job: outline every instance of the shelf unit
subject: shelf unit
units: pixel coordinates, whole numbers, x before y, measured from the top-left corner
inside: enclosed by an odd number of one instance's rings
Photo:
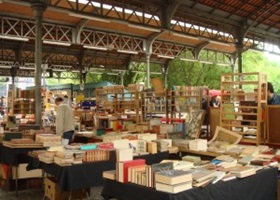
[[[201,109],[203,93],[203,87],[199,86],[175,86],[172,88],[174,88],[171,92],[171,119],[179,118],[179,120],[182,116],[182,114],[188,112],[191,108],[197,109]]]
[[[221,96],[220,119],[220,126],[235,132],[242,135],[242,142],[250,143],[258,145],[265,142],[266,135],[265,128],[265,123],[264,118],[267,101],[267,78],[266,74],[257,72],[255,73],[243,73],[221,74]]]
[[[111,114],[128,115],[132,115],[132,113],[134,113],[135,117],[135,121],[138,122],[140,118],[141,113],[139,112],[140,106],[139,92],[135,89],[134,91],[130,90],[129,91],[124,88],[124,86],[119,85],[117,86],[106,86],[101,88],[97,88],[95,92],[96,92],[96,111],[99,112],[105,111],[110,113]],[[125,112],[128,110],[133,111],[133,112],[129,113]]]
[[[150,118],[155,117],[166,117],[167,120],[168,118],[168,114],[170,110],[171,104],[170,96],[170,92],[168,91],[157,92],[153,91],[144,91],[146,92],[141,92],[141,107],[142,117],[142,121],[148,121]]]
[[[13,107],[13,113],[16,114],[35,114],[35,101],[34,99],[30,99],[18,98],[19,99],[15,99]]]

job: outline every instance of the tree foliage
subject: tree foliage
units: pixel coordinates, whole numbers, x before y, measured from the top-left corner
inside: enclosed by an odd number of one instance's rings
[[[263,54],[265,53],[252,51],[248,51],[243,53],[242,58],[243,56],[243,64],[242,66],[243,72],[263,72],[267,74],[268,80],[269,81],[273,84],[275,92],[280,93],[280,63],[272,60],[268,57]]]
[[[175,85],[207,86],[211,89],[220,89],[220,75],[223,73],[231,73],[233,69],[229,66],[221,66],[213,64],[205,64],[198,62],[188,62],[177,59],[170,61],[167,73],[167,83],[168,89]],[[273,84],[276,92],[280,93],[280,63],[272,61],[261,52],[247,51],[242,54],[243,72],[263,72],[267,73],[269,82],[270,80]],[[140,82],[146,82],[146,63],[140,63],[132,62],[129,69],[124,73],[124,85],[126,86],[129,84]],[[110,75],[110,71],[105,71],[101,74],[95,74],[88,71],[86,78],[86,83],[104,81],[108,81],[117,84],[121,84],[121,75]],[[79,84],[80,80],[67,80],[48,79],[47,82],[48,85],[52,85],[68,83]],[[157,72],[162,73],[162,65],[150,63],[150,70],[153,72]],[[162,78],[162,82],[164,83],[164,75],[152,74],[150,76],[151,79],[156,77]],[[233,71],[237,71],[237,67],[236,69]]]

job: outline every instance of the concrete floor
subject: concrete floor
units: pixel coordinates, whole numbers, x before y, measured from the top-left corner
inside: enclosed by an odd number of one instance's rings
[[[5,191],[1,189],[0,190],[0,200],[43,200],[44,198],[44,190],[42,189],[36,189],[22,190],[18,192],[18,197],[16,196],[16,192],[12,191],[14,192]],[[102,187],[93,187],[95,188],[91,188],[91,193],[90,200],[103,200],[103,198],[101,196]],[[49,199],[47,198],[45,198],[45,200]]]

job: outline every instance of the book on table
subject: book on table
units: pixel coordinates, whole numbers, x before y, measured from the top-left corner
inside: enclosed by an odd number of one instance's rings
[[[210,178],[200,182],[195,182],[195,180],[192,184],[193,187],[205,187],[210,184],[212,183],[212,181],[216,178],[214,177],[210,177]]]
[[[177,162],[173,167],[174,169],[181,170],[185,170],[185,171],[190,169],[195,166],[194,165],[194,164],[193,162],[180,160],[180,161]]]
[[[240,178],[244,178],[255,174],[256,173],[256,169],[254,167],[250,166],[234,166],[236,167],[232,167],[225,169],[229,172],[236,175],[236,177]]]
[[[182,160],[185,161],[196,163],[200,162],[201,161],[201,157],[197,156],[185,155],[187,156],[182,157]]]
[[[146,172],[146,166],[148,165],[144,164],[142,165],[140,165],[128,167],[128,182],[137,183],[137,176],[139,173],[137,172]]]
[[[274,160],[270,159],[272,160],[264,159],[256,159],[251,161],[250,160],[250,165],[254,165],[266,167],[271,166],[276,166],[278,163],[279,162]]]
[[[109,179],[112,180],[116,180],[116,170],[110,170],[106,171],[103,171],[102,174],[103,178]]]
[[[226,171],[237,174],[239,173],[243,173],[254,170],[254,168],[250,166],[246,166],[239,165],[225,169],[228,170]]]
[[[192,181],[192,174],[186,171],[178,170],[165,170],[167,171],[156,172],[155,175],[155,182],[158,182],[166,184],[173,185],[188,181]]]
[[[116,158],[117,162],[132,160],[133,160],[133,149],[129,148],[125,148],[127,149],[117,149],[116,152]]]
[[[156,172],[166,171],[167,170],[172,170],[173,168],[173,162],[166,162],[162,163],[155,163],[151,165],[151,176],[152,174],[151,178],[152,186],[155,187],[155,183],[154,178]]]
[[[237,174],[237,176],[236,174],[237,178],[243,178],[256,174],[256,170],[255,169],[250,171],[249,171]]]
[[[136,159],[134,160],[118,162],[116,164],[117,180],[117,181],[125,183],[129,182],[128,181],[128,169],[129,167],[134,166],[142,165],[146,164],[145,161],[146,163],[145,159]]]
[[[173,194],[181,192],[192,188],[192,181],[187,181],[185,182],[173,185],[163,184],[165,183],[156,182],[155,185],[156,190],[166,192],[173,193]]]
[[[238,159],[238,163],[245,165],[250,163],[250,161],[251,161],[255,158],[253,156],[249,155],[247,156],[245,156],[239,160]]]
[[[228,174],[224,174],[226,175],[220,180],[224,181],[227,181],[232,180],[237,178],[236,175],[237,174],[226,173]]]
[[[201,169],[197,170],[194,170],[190,173],[192,173],[193,181],[197,182],[201,182],[214,177],[216,176],[216,171]]]
[[[221,180],[226,174],[226,172],[220,171],[216,171],[216,174],[214,180],[213,179],[212,184],[214,184]]]

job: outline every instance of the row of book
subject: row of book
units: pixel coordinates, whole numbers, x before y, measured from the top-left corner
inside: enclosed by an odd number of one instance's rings
[[[266,167],[274,167],[273,162],[268,165],[265,165],[257,160],[252,160],[252,163],[243,164],[239,161],[243,159],[237,159],[227,155],[222,155],[210,160],[201,160],[201,158],[197,156],[188,156],[190,155],[182,157],[182,160],[164,160],[160,163],[149,165],[146,164],[144,159],[139,159],[116,162],[116,170],[103,172],[103,177],[115,180],[124,183],[130,182],[144,186],[154,188],[157,190],[172,193],[177,193],[195,187],[205,187],[209,184],[214,184],[220,181],[227,181],[238,178],[243,178],[254,175],[257,171]]]

